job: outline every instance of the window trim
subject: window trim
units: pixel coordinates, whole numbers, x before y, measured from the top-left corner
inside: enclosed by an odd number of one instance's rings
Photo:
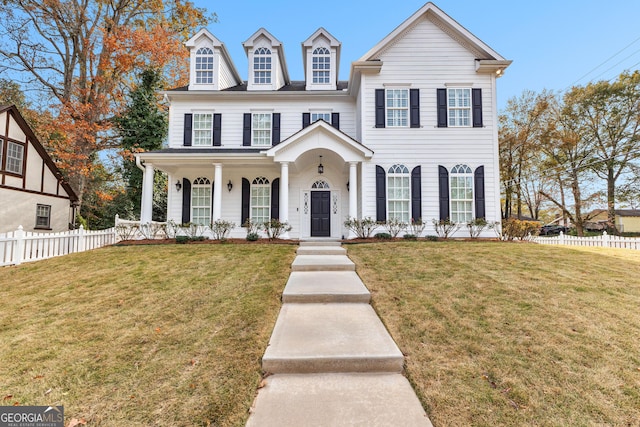
[[[473,109],[472,88],[470,87],[446,87],[447,93],[446,103],[447,109],[447,127],[456,128],[467,128],[473,126]],[[453,97],[456,105],[452,106],[450,104],[451,99],[450,94],[453,91],[465,91],[468,95],[466,99],[468,102],[468,106],[464,106],[457,105],[459,100],[457,96]],[[455,123],[461,118],[456,115],[455,118],[452,112],[459,112],[467,111],[466,119],[467,123],[465,124],[459,124]]]
[[[265,176],[258,176],[251,182],[249,194],[249,219],[254,223],[262,223],[270,221],[271,217],[271,182]],[[264,209],[267,208],[267,214],[259,217],[254,214],[254,209]],[[254,196],[254,189],[263,189],[267,193],[261,195],[257,194]],[[255,204],[254,197],[263,199],[267,204]],[[261,217],[261,220],[256,219]]]
[[[38,229],[51,230],[51,205],[37,204],[36,207],[36,216],[34,229]],[[47,215],[40,215],[40,209],[45,207],[47,211]],[[46,224],[39,225],[39,218],[46,218]]]
[[[386,179],[386,190],[387,220],[399,220],[406,223],[410,222],[412,216],[411,183],[411,173],[405,164],[394,164],[387,170]],[[403,209],[400,217],[394,216],[393,217],[392,212],[397,213],[398,209],[392,209],[392,202],[396,207],[396,203],[406,204],[406,211]],[[404,193],[405,187],[404,185],[397,186],[398,183],[403,184],[406,182],[406,198],[402,197],[398,198],[392,195],[392,190],[396,190],[401,189]]]
[[[312,78],[312,83],[319,85],[331,85],[331,50],[324,46],[317,46],[312,52],[311,68]],[[322,64],[323,68],[317,68],[321,66]]]
[[[260,111],[251,112],[251,147],[268,147],[272,146],[273,138],[273,113],[266,111],[258,112]],[[257,121],[255,117],[259,115],[264,116],[269,116],[268,125],[263,129],[257,129],[256,126]],[[269,136],[267,142],[262,144],[257,144],[255,131],[267,131]]]
[[[471,167],[466,164],[458,164],[453,167],[449,173],[449,213],[451,222],[460,223],[466,223],[473,220],[475,217],[475,180],[474,173]],[[470,190],[471,198],[454,198],[453,190]],[[470,179],[470,184],[462,187],[459,185],[454,186],[454,178],[459,178]],[[454,202],[469,204],[470,210],[461,211],[458,209],[454,209]],[[464,221],[460,221],[458,217],[462,211],[466,215],[470,215],[470,218],[465,218]]]
[[[322,110],[320,111],[310,111],[310,123],[312,124],[321,119],[325,121],[326,123],[331,124],[332,124],[332,111],[328,110]],[[328,119],[316,117],[320,115],[326,116],[329,118]],[[314,116],[315,114],[316,118],[314,120]]]
[[[192,223],[205,226],[211,224],[211,219],[212,209],[211,205],[212,201],[212,182],[206,177],[199,177],[194,179],[191,187],[190,202],[190,219]],[[202,209],[208,212],[207,221],[203,224],[195,221],[196,218],[194,210],[196,209]],[[205,193],[197,195],[198,199],[203,198],[206,200],[208,197],[208,202],[205,204],[196,204],[196,194],[199,190],[205,190]],[[199,215],[198,218],[205,218],[205,216]]]
[[[6,143],[6,153],[1,153],[4,155],[4,159],[3,169],[6,173],[18,176],[23,176],[24,174],[26,143],[19,142],[13,140],[5,139]],[[10,157],[10,143],[21,149],[20,158]],[[9,168],[9,160],[11,159],[19,160],[19,171],[11,170]]]
[[[390,87],[385,89],[385,127],[392,128],[409,128],[411,123],[410,118],[410,89],[407,87]],[[393,105],[389,105],[389,93],[403,93],[407,95],[404,98],[406,105],[401,107]],[[389,112],[391,111],[404,112],[404,118],[400,117],[400,121],[404,120],[405,124],[395,124],[398,118],[396,117],[389,117]],[[398,98],[394,97],[391,100],[395,102]],[[399,100],[404,99],[399,97]]]
[[[210,46],[203,46],[196,50],[194,67],[195,75],[195,84],[200,85],[214,85],[215,65],[215,52]],[[205,78],[208,81],[203,81],[202,73],[211,74]],[[203,65],[210,66],[210,68],[203,68]],[[208,52],[201,52],[205,50]]]
[[[253,83],[256,85],[272,85],[272,69],[273,65],[272,56],[272,50],[268,47],[258,47],[254,50],[252,67],[253,73]],[[263,63],[264,68],[259,67]],[[264,58],[264,62],[260,60]]]
[[[213,133],[214,111],[193,111],[192,114],[192,130],[191,128],[192,135],[191,146],[205,147],[213,145]],[[198,129],[196,125],[198,116],[203,116],[207,115],[211,116],[208,124],[208,128]],[[209,137],[206,144],[202,143],[197,143],[198,140],[196,132],[204,132],[204,131],[208,132]]]

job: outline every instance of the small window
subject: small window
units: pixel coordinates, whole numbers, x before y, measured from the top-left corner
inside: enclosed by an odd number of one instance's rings
[[[197,113],[193,115],[193,146],[212,146],[213,117],[213,113]]]
[[[254,113],[252,116],[252,146],[271,146],[272,119],[272,113]]]
[[[314,189],[328,189],[330,188],[328,183],[326,181],[322,180],[317,180],[319,181],[314,182],[311,188]]]
[[[457,223],[466,223],[473,220],[473,204],[474,200],[473,189],[473,174],[471,168],[466,165],[457,165],[451,170],[450,177],[450,203],[451,209],[450,211],[451,221]]]
[[[387,181],[388,220],[394,219],[406,223],[410,222],[410,176],[408,168],[403,165],[394,165],[388,170]]]
[[[327,112],[318,112],[314,113],[311,113],[311,121],[312,123],[319,120],[323,120],[328,123],[331,124],[331,113]]]
[[[191,219],[192,223],[200,225],[209,225],[211,221],[211,183],[209,179],[205,177],[199,177],[194,180],[191,191],[191,199],[192,215]]]
[[[450,88],[447,95],[448,99],[447,103],[448,115],[448,127],[467,127],[471,126],[471,88]]]
[[[386,127],[409,127],[409,93],[408,89],[388,89],[386,92]]]
[[[214,66],[214,52],[208,47],[197,49],[195,61],[196,60],[195,66],[196,76],[196,84],[213,84]]]
[[[271,51],[266,48],[259,48],[254,51],[254,84],[271,84]]]
[[[7,146],[6,171],[9,172],[22,175],[23,170],[23,164],[24,146],[20,144],[9,141]]]
[[[271,187],[268,179],[264,177],[258,177],[253,180],[251,187],[251,221],[257,223],[264,223],[270,220]]]
[[[50,229],[51,206],[47,205],[37,204],[36,215],[36,221],[35,228]]]
[[[312,54],[312,79],[314,84],[329,84],[331,79],[330,78],[330,52],[327,48],[319,47],[314,50]]]

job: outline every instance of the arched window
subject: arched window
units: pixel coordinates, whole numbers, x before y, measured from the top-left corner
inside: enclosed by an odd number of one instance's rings
[[[195,65],[196,79],[196,84],[213,84],[214,57],[214,53],[211,49],[207,47],[203,47],[196,51]]]
[[[271,51],[266,48],[262,47],[254,50],[254,62],[253,66],[254,70],[254,84],[271,84]]]
[[[318,47],[313,51],[312,56],[312,78],[314,84],[330,84],[330,52],[327,48],[323,47]]]
[[[317,180],[319,181],[314,182],[311,188],[314,189],[328,189],[330,188],[328,183],[326,181],[322,180]]]
[[[387,176],[387,188],[388,214],[387,216],[389,220],[395,219],[407,223],[410,221],[410,173],[406,166],[396,164],[389,168]]]
[[[258,177],[253,180],[251,187],[251,222],[264,223],[270,220],[270,215],[271,189],[269,180],[264,177]]]
[[[473,174],[471,168],[466,165],[459,164],[453,167],[450,174],[450,218],[452,222],[461,223],[469,222],[473,220],[473,203],[474,199],[473,190]]]
[[[191,191],[191,205],[192,209],[191,222],[195,224],[204,225],[209,225],[211,221],[211,183],[209,179],[205,177],[199,177],[194,180]]]

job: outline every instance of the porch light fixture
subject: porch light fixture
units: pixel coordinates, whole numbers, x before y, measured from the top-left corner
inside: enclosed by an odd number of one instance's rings
[[[350,185],[349,180],[346,184],[347,189],[349,192],[349,187]]]
[[[233,185],[230,179],[227,184],[228,191],[231,192],[231,191],[233,187]]]
[[[181,192],[180,191],[182,187],[181,181],[178,180],[175,185],[177,192]]]
[[[318,174],[323,174],[324,170],[324,168],[322,162],[322,155],[320,155],[319,158],[320,158],[320,162],[318,166]]]

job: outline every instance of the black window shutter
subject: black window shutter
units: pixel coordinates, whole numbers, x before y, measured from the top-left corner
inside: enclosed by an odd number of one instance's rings
[[[443,166],[439,166],[439,193],[440,215],[440,220],[444,220],[448,219],[450,215],[449,210],[449,177],[447,169]]]
[[[250,183],[246,178],[242,178],[242,182],[241,215],[241,221],[243,228],[250,217]]]
[[[183,145],[186,146],[191,146],[192,144],[192,123],[193,115],[190,113],[188,113],[184,115],[184,124]]]
[[[375,128],[385,128],[385,89],[375,89]]]
[[[182,223],[185,224],[191,222],[191,184],[189,180],[183,177],[182,188],[183,195],[182,204]]]
[[[245,113],[243,119],[243,146],[251,146],[251,122],[252,118],[251,113]]]
[[[280,113],[273,113],[272,116],[272,146],[278,145],[280,142]]]
[[[311,117],[310,113],[302,113],[302,128],[305,128],[310,125],[310,117]]]
[[[213,146],[221,146],[221,114],[217,113],[213,115]]]
[[[331,125],[335,128],[339,130],[340,128],[340,113],[332,113],[331,116]]]
[[[437,89],[437,127],[447,127],[447,92],[446,87],[442,89]]]
[[[482,90],[478,88],[474,88],[472,91],[472,109],[473,123],[473,127],[483,127],[482,108]]]
[[[410,128],[420,128],[420,102],[419,89],[410,89]]]
[[[422,211],[421,188],[421,166],[416,166],[411,173],[411,218],[415,221],[419,221],[422,217]]]
[[[280,216],[279,213],[279,194],[280,180],[281,179],[277,178],[272,181],[271,188],[271,218],[278,220]]]
[[[485,218],[486,215],[485,210],[485,196],[484,173],[484,166],[480,166],[475,170],[474,177],[475,206],[475,218]]]
[[[376,221],[386,221],[386,179],[385,170],[380,166],[376,164]]]
[[[213,222],[214,201],[215,200],[214,196],[215,182],[212,182],[211,187],[211,209],[210,214],[211,212],[210,218],[210,222]]]

